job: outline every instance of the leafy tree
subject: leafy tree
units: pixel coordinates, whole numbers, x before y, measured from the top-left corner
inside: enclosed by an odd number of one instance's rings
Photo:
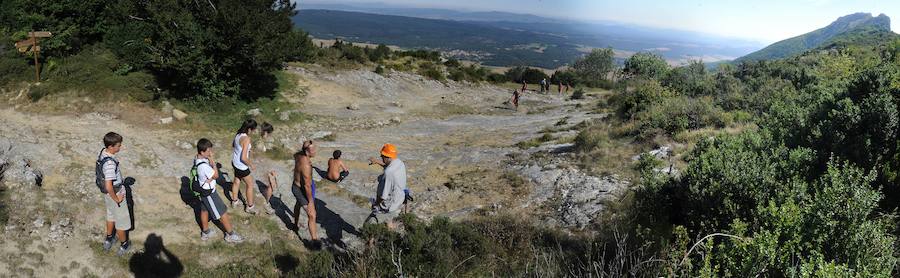
[[[638,52],[625,60],[623,71],[625,74],[636,77],[641,77],[658,79],[665,75],[669,71],[669,66],[665,59],[658,54],[647,52]]]
[[[614,51],[610,48],[605,48],[603,49],[595,49],[589,54],[575,62],[573,66],[573,69],[578,77],[580,79],[586,83],[591,84],[608,79],[608,74],[612,72],[615,68],[614,57]]]
[[[569,84],[574,86],[578,83],[577,76],[575,72],[571,70],[560,70],[562,71],[557,71],[553,73],[553,74],[550,78],[550,82],[553,84],[559,84],[560,80],[564,84]]]
[[[390,56],[392,52],[387,46],[383,44],[379,44],[374,50],[370,52],[369,56],[369,60],[375,62],[379,62],[383,60],[383,59],[390,58]]]
[[[683,94],[691,96],[695,96],[710,95],[712,92],[712,87],[713,83],[710,79],[712,78],[707,73],[706,66],[700,61],[691,61],[688,65],[684,66],[678,67],[668,72],[662,80],[663,85],[664,85]]]
[[[521,66],[520,66],[507,70],[505,74],[508,80],[516,83],[520,83],[524,80],[526,82],[530,84],[539,84],[542,79],[550,78],[544,72],[538,69],[527,67]]]
[[[295,33],[290,17],[296,13],[295,5],[286,0],[255,0],[251,1],[225,0],[200,2],[177,0],[162,0],[151,2],[120,1],[115,8],[117,17],[113,19],[118,25],[108,36],[111,43],[121,43],[128,47],[118,54],[124,57],[140,57],[130,62],[140,63],[159,77],[160,85],[175,92],[176,96],[214,99],[229,96],[253,98],[272,94],[276,84],[272,71],[279,69],[285,60],[302,56],[292,49],[308,47],[311,43],[301,34]]]

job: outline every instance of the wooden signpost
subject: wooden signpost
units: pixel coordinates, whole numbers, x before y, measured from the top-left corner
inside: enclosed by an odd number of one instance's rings
[[[28,32],[29,39],[23,40],[15,43],[15,48],[20,52],[24,53],[30,51],[33,53],[34,58],[36,78],[36,82],[40,82],[40,75],[39,52],[40,54],[39,38],[47,38],[52,37],[52,33],[45,31],[39,31],[35,32]]]

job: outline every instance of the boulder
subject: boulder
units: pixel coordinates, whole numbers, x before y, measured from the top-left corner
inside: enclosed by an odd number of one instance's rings
[[[289,121],[292,113],[291,112],[293,111],[284,111],[279,113],[279,119],[282,121]]]
[[[360,108],[359,104],[355,103],[352,104],[347,107],[347,109],[352,110],[359,110]]]
[[[188,150],[193,149],[193,145],[187,142],[177,141],[176,144],[182,149]]]
[[[256,108],[249,110],[245,113],[249,116],[255,117],[261,115],[261,109],[257,108]]]
[[[171,114],[175,108],[171,104],[171,103],[167,101],[163,101],[161,111],[166,114]]]
[[[38,217],[38,218],[33,221],[33,223],[32,223],[35,228],[40,228],[44,226],[44,221],[45,221],[43,217],[41,216]]]
[[[177,120],[181,121],[188,117],[188,114],[182,111],[177,109],[173,109],[172,112],[172,116]]]
[[[174,118],[172,117],[167,117],[165,118],[161,118],[160,120],[160,124],[169,124],[173,122],[174,120]]]

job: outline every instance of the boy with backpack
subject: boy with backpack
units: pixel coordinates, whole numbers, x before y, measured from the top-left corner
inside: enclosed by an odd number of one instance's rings
[[[109,251],[117,239],[121,243],[116,255],[122,256],[127,253],[130,247],[130,242],[126,231],[132,228],[128,202],[125,197],[126,193],[123,183],[123,179],[119,167],[119,162],[115,156],[121,150],[122,146],[123,137],[117,133],[109,132],[104,136],[103,141],[105,147],[100,152],[96,161],[95,174],[95,181],[101,193],[104,194],[104,201],[106,212],[106,226],[105,233],[106,237],[103,246],[104,250]]]
[[[204,137],[197,142],[197,155],[195,158],[191,172],[191,186],[192,190],[202,203],[200,215],[201,235],[201,240],[206,241],[215,234],[215,230],[209,228],[209,220],[210,216],[221,223],[226,234],[224,240],[230,243],[240,243],[244,239],[234,231],[230,222],[230,218],[227,214],[227,207],[219,195],[216,189],[216,180],[219,175],[218,170],[214,168],[215,162],[212,157],[213,155],[213,143]]]

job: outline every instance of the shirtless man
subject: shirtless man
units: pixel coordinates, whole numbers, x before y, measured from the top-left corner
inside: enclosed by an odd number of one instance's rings
[[[326,178],[331,181],[337,183],[341,181],[349,175],[349,170],[340,158],[342,153],[340,150],[335,150],[333,153],[333,158],[330,158],[328,162],[328,166]]]
[[[307,222],[310,236],[313,246],[320,244],[318,239],[316,221],[315,194],[315,183],[312,178],[312,169],[311,159],[316,153],[316,147],[311,140],[304,142],[301,150],[294,155],[295,164],[294,171],[294,177],[292,187],[292,193],[297,200],[293,212],[293,216],[298,234],[301,226],[299,219],[300,209],[305,210],[308,218]]]

